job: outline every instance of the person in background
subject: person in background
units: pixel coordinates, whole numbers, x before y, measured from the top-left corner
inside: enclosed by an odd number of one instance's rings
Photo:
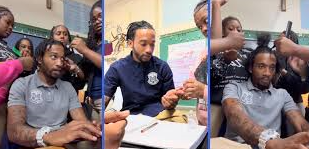
[[[78,94],[78,90],[82,90],[85,85],[85,76],[83,70],[81,69],[82,65],[82,61],[83,57],[79,54],[74,49],[69,47],[70,44],[72,40],[71,41],[71,36],[69,31],[67,27],[63,25],[57,25],[52,28],[50,34],[50,38],[58,41],[62,42],[65,47],[65,51],[66,57],[65,65],[66,67],[64,75],[61,78],[62,80],[70,82]]]
[[[167,92],[162,98],[162,102],[163,106],[167,109],[174,109],[181,98],[188,99],[192,98],[197,99],[196,114],[198,122],[201,125],[207,126],[207,115],[208,117],[207,108],[207,71],[207,52],[206,50],[201,53],[201,59],[197,60],[199,64],[196,68],[194,73],[194,77],[189,79],[185,80],[181,89],[174,89]],[[207,23],[208,15],[207,0],[201,0],[196,6],[193,14],[195,23],[205,37],[207,38],[207,30],[208,32]],[[203,141],[198,148],[207,148],[207,135]]]
[[[32,41],[28,38],[24,37],[18,40],[13,48],[13,50],[16,56],[21,57],[29,57],[33,58],[34,49]],[[35,66],[33,66],[33,69],[29,71],[24,71],[18,76],[20,77],[24,77],[34,73],[35,70]]]
[[[9,60],[18,59],[18,58],[10,48],[8,47],[7,42],[2,39],[4,39],[8,37],[12,32],[14,23],[14,17],[11,11],[6,7],[0,5],[0,63],[5,63],[5,61]],[[0,100],[2,103],[6,101],[7,100],[9,88],[12,82],[17,78],[16,75],[18,76],[20,74],[11,73],[11,75],[7,77],[11,78],[15,78],[13,79],[9,79],[5,81],[5,84],[1,85],[0,88]],[[14,65],[19,65],[17,61],[16,61],[12,63],[11,62],[7,62],[10,64],[2,64],[8,66],[13,64]],[[29,62],[28,64],[32,67],[33,61],[30,57],[29,59],[28,58]],[[24,62],[27,58],[23,58],[19,61],[23,61]],[[17,66],[15,66],[15,70]],[[26,69],[24,70],[28,70],[30,69]]]
[[[194,78],[188,79],[183,83],[183,88],[170,90],[162,97],[162,102],[163,106],[167,109],[174,109],[177,105],[178,101],[182,98],[188,99],[195,98],[199,98],[197,101],[197,113],[196,113],[198,120],[199,124],[206,126],[207,124],[207,100],[206,102],[207,96],[207,64],[206,55],[207,57],[206,51],[203,51],[201,55],[201,60],[198,60],[199,64],[197,68],[194,73]],[[194,18],[196,25],[201,31],[206,38],[207,36],[207,0],[201,0],[196,6],[194,10]]]
[[[309,60],[309,48],[301,45],[299,45],[295,43],[294,42],[283,35],[281,35],[276,41],[275,39],[276,50],[282,54],[282,55],[287,56],[294,56],[298,57],[306,62],[308,62]]]
[[[33,57],[34,48],[33,45],[32,41],[28,38],[24,37],[20,39],[16,42],[16,43],[14,47],[18,50],[20,51],[20,56],[18,57],[29,57],[27,56]]]
[[[12,49],[9,48],[6,41],[3,40],[6,38],[12,33],[13,29],[14,21],[14,17],[12,13],[9,9],[5,7],[0,5],[0,62],[3,62],[9,59],[15,59],[18,57],[13,53]]]
[[[309,70],[306,62],[298,57],[294,56],[290,56],[286,57],[281,55],[279,56],[279,60],[281,63],[282,67],[280,75],[278,76],[277,80],[274,85],[277,88],[281,88],[286,89],[289,94],[290,94],[303,116],[305,116],[305,109],[303,103],[303,101],[301,95],[302,94],[308,93],[309,90],[308,73]],[[289,122],[285,120],[285,116],[283,120],[285,122],[282,126],[282,136],[289,136],[295,133],[295,130],[290,126],[292,126]],[[295,44],[299,44],[298,41],[298,36],[295,32],[291,31],[290,36],[290,40],[292,40]],[[285,34],[285,30],[284,32],[281,34]]]
[[[76,37],[73,40],[70,44],[70,47],[75,49],[78,52],[83,55],[82,65],[81,68],[85,74],[85,78],[87,81],[88,88],[87,89],[87,95],[91,100],[94,109],[96,113],[100,115],[96,119],[100,120],[102,113],[102,105],[101,107],[102,99],[102,31],[102,5],[101,7],[102,1],[98,1],[93,4],[91,9],[90,14],[89,28],[87,42],[85,43],[82,38]]]
[[[2,78],[0,80],[0,86],[2,86],[8,83],[9,82],[13,82],[23,71],[27,71],[32,70],[33,63],[33,59],[28,57],[23,57],[16,60],[8,60],[4,62],[0,63],[0,73]],[[0,98],[0,105],[4,103],[7,100],[3,100],[6,98]]]

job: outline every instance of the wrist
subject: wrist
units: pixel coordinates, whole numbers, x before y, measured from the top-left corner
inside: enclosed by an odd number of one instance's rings
[[[206,101],[207,95],[207,91],[208,93],[207,89],[206,84],[204,88],[204,93],[203,97]]]
[[[51,142],[52,136],[51,138],[52,133],[51,135],[52,132],[44,135],[43,134],[42,140],[43,138],[43,141],[47,146],[52,145]]]
[[[223,40],[222,44],[226,45],[224,46],[224,50],[222,50],[222,52],[226,51],[228,49],[233,49],[234,47],[233,38],[228,36],[224,38],[223,38],[222,42]]]
[[[41,147],[46,147],[47,145],[44,139],[44,135],[45,137],[49,132],[50,134],[51,128],[49,127],[45,126],[41,128],[36,132],[36,137],[37,145]]]
[[[303,52],[302,54],[300,45],[296,45],[294,49],[293,47],[294,51],[292,52],[292,56],[301,57],[302,57]]]
[[[279,140],[281,140],[281,138],[276,139],[268,140],[266,143],[265,149],[269,149],[279,147],[276,145]]]
[[[280,134],[273,129],[266,129],[262,131],[259,137],[258,141],[258,145],[259,149],[263,149],[272,148],[272,145],[278,140],[276,139],[280,139]]]
[[[83,55],[84,55],[88,52],[87,51],[91,50],[86,46],[82,48],[80,48],[79,52]]]

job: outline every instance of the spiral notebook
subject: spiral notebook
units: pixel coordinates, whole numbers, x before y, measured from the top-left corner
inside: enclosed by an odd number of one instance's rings
[[[207,131],[206,126],[192,125],[185,124],[165,121],[156,120],[155,118],[143,115],[130,115],[127,119],[128,123],[125,130],[125,134],[122,142],[125,143],[130,144],[147,147],[157,148],[180,149],[194,149],[205,139]]]

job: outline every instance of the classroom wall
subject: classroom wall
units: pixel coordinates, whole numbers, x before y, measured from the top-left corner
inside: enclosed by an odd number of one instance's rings
[[[15,17],[15,22],[21,23],[29,25],[46,29],[50,30],[54,25],[62,24],[64,23],[63,6],[63,0],[52,0],[52,9],[47,9],[46,6],[46,0],[0,0],[0,4],[5,6],[9,8],[13,13]],[[75,0],[75,1],[83,3],[90,6],[97,0]],[[86,35],[81,35],[84,36]]]
[[[122,29],[123,33],[126,33],[126,28],[130,22],[141,20],[145,20],[152,24],[156,30],[157,36],[157,42],[155,51],[153,55],[159,56],[160,51],[159,46],[159,40],[161,35],[163,35],[188,29],[194,28],[195,24],[193,18],[193,10],[195,6],[199,0],[141,0],[105,0],[105,38],[108,42],[113,40],[111,33],[112,32],[115,36],[117,29],[118,24]],[[130,53],[131,49],[125,47],[125,50],[115,55],[106,56],[108,57],[106,59],[109,64],[115,60],[125,56]],[[112,43],[115,47],[116,42]]]
[[[159,17],[158,10],[158,0],[106,0],[105,3],[105,40],[109,41],[109,42],[113,40],[111,33],[116,36],[117,32],[117,26],[121,27],[122,31],[122,33],[126,34],[128,24],[132,22],[137,21],[144,20],[152,24],[156,31],[157,31],[159,25],[158,24]],[[119,58],[124,57],[130,53],[131,49],[127,47],[125,47],[121,52],[116,55],[110,55],[106,57],[108,64],[109,64]],[[158,42],[157,42],[155,50],[154,55],[158,55],[158,49],[159,45]],[[158,35],[156,41],[157,41],[159,41],[159,36]],[[113,45],[117,44],[113,41]]]
[[[230,0],[227,4],[223,6],[222,11],[222,18],[231,15],[239,18],[241,22],[244,29],[248,30],[269,31],[280,32],[286,29],[286,25],[288,20],[292,21],[293,23],[292,29],[298,33],[309,33],[309,30],[302,29],[301,26],[300,2],[300,0],[286,0],[286,12],[281,12],[281,0]]]
[[[188,29],[195,28],[195,24],[193,16],[193,12],[196,5],[200,0],[160,0],[160,21],[159,25],[160,31],[160,35],[162,35],[176,32]]]

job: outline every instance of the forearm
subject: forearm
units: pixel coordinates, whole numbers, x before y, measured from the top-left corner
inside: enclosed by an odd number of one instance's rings
[[[15,123],[17,124],[8,124],[7,127],[8,133],[8,137],[10,141],[23,146],[28,147],[38,147],[37,143],[36,138],[37,129],[35,129],[25,124],[21,124]]]
[[[2,79],[0,79],[0,86],[2,86],[13,81],[14,79],[18,77],[19,74],[23,71],[23,67],[21,62],[19,61],[21,60],[11,60],[4,62],[0,64],[0,74],[2,75]]]
[[[303,47],[305,46],[298,45],[298,48],[295,50],[294,55],[294,56],[298,57],[307,62],[309,61],[309,48],[307,47]]]
[[[287,118],[294,127],[295,131],[298,132],[308,132],[309,130],[309,125],[308,123],[303,117],[299,110],[291,110],[287,112],[286,113]]]
[[[309,125],[307,121],[303,120],[302,120],[299,125],[300,125],[300,129],[298,130],[296,129],[297,132],[309,132]]]
[[[36,135],[37,129],[35,129],[26,124],[26,110],[25,106],[12,106],[8,107],[8,113],[7,120],[8,118],[7,125],[7,129],[8,137],[10,141],[23,146],[30,147],[37,147]]]
[[[222,37],[222,31],[221,14],[221,10],[220,12],[221,7],[220,3],[218,3],[212,2],[212,13],[211,30],[211,39],[223,38]]]
[[[225,38],[220,38],[222,39],[213,39],[209,42],[211,42],[211,47],[209,48],[211,48],[210,52],[211,56],[214,55],[215,55],[226,50],[227,48],[228,50],[230,46],[228,45]]]
[[[83,56],[90,60],[96,67],[101,69],[102,67],[102,56],[98,53],[95,52],[90,49],[86,49],[88,50],[85,50],[82,52]]]
[[[257,124],[250,119],[244,112],[241,106],[236,100],[232,99],[227,99],[223,104],[223,109],[226,116],[228,125],[240,136],[249,144],[252,145],[257,145],[258,143],[259,138],[260,134],[264,129],[263,127]]]
[[[82,108],[75,108],[77,109],[70,110],[70,114],[73,120],[82,121],[88,121],[88,120]]]

